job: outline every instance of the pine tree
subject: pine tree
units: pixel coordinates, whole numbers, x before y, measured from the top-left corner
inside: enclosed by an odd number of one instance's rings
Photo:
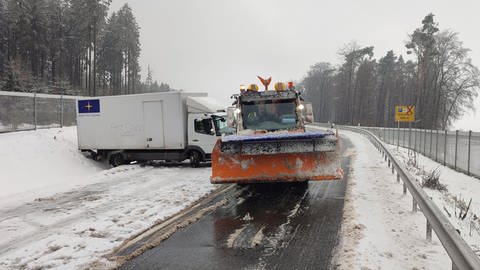
[[[134,93],[140,82],[140,69],[138,61],[140,56],[139,29],[132,11],[127,4],[115,13],[107,20],[108,8],[112,0],[0,0],[0,86],[4,83],[7,73],[10,79],[9,85],[12,86],[12,69],[20,72],[25,84],[21,83],[22,91],[31,91],[34,87],[38,91],[58,91],[86,95]],[[79,90],[71,92],[72,87]]]

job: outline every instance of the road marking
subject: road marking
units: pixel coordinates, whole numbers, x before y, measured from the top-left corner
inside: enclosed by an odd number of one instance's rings
[[[111,254],[106,257],[110,260],[116,260],[118,268],[127,261],[141,254],[146,250],[158,246],[163,241],[167,239],[179,229],[187,226],[197,221],[206,214],[212,212],[218,208],[228,203],[228,200],[224,198],[213,205],[207,206],[212,201],[235,187],[235,185],[230,185],[228,186],[220,187],[205,197],[202,198],[190,207],[180,212],[160,223],[156,224],[149,228],[125,241],[122,245],[115,249]],[[133,250],[129,251],[128,249],[133,247]]]

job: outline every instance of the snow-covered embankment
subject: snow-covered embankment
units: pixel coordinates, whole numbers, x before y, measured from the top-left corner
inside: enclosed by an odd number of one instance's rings
[[[185,166],[153,168],[149,166],[131,165],[114,168],[87,159],[77,150],[76,133],[75,128],[64,128],[13,133],[0,135],[0,146],[2,150],[0,177],[0,233],[0,269],[84,269],[94,262],[98,262],[93,268],[110,265],[103,257],[126,239],[142,231],[157,222],[180,211],[215,188],[209,182],[210,168],[199,168],[195,169]]]

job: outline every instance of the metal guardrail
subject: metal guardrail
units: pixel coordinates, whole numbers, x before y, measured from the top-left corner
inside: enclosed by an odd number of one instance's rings
[[[413,198],[412,211],[416,212],[418,206],[426,218],[426,238],[430,241],[432,237],[432,228],[452,260],[452,269],[480,269],[480,259],[458,233],[453,226],[436,205],[428,196],[422,188],[416,184],[415,178],[410,175],[404,165],[398,161],[381,140],[370,131],[360,128],[344,126],[339,126],[340,129],[348,130],[366,135],[373,144],[381,153],[384,159],[388,162],[388,166],[392,168],[392,174],[396,169],[397,175],[397,181],[403,180],[403,192],[405,195],[408,189]]]

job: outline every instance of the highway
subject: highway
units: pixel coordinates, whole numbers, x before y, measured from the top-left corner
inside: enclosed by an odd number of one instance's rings
[[[332,259],[338,240],[338,234],[342,218],[346,182],[349,176],[350,158],[348,154],[341,162],[345,175],[343,180],[291,184],[287,183],[258,184],[254,185],[234,186],[214,198],[209,205],[224,201],[223,205],[204,215],[198,221],[178,230],[154,248],[149,249],[125,263],[120,269],[333,269]],[[347,138],[341,138],[342,142],[340,156],[351,144]],[[122,255],[128,255],[129,250],[125,250]],[[148,242],[150,239],[144,239],[140,242]]]

